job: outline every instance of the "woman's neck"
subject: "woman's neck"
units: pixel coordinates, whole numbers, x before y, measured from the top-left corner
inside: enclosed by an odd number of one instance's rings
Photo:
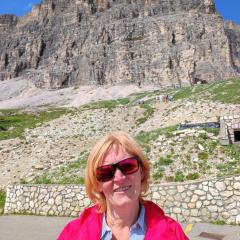
[[[134,224],[137,220],[139,214],[140,208],[140,203],[135,203],[122,208],[124,207],[114,208],[109,207],[107,208],[106,219],[107,223],[110,228],[116,227],[121,228],[126,227],[126,226],[130,228],[130,226]]]

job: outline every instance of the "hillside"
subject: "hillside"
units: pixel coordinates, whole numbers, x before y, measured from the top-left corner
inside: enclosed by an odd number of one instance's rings
[[[25,110],[0,110],[0,178],[1,188],[11,183],[82,183],[87,156],[90,150],[97,139],[110,131],[123,130],[134,136],[144,149],[152,165],[152,181],[181,181],[197,179],[203,179],[215,176],[235,175],[240,173],[240,148],[236,145],[222,146],[219,142],[219,129],[192,129],[178,130],[179,124],[185,122],[197,123],[212,122],[217,122],[220,116],[231,115],[240,111],[240,78],[208,84],[178,89],[167,89],[147,91],[133,93],[124,98],[118,99],[96,101],[74,108],[55,108],[45,105],[40,108],[29,108]],[[173,96],[173,100],[166,103],[158,100],[159,96],[167,94]],[[121,92],[121,86],[117,89]]]

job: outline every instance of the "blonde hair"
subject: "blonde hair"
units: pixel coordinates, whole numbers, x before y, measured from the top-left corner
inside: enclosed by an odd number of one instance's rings
[[[89,197],[93,203],[98,204],[99,208],[99,212],[106,212],[106,200],[104,194],[99,190],[100,184],[96,178],[96,170],[103,162],[105,157],[109,151],[115,147],[121,147],[125,151],[130,154],[138,158],[140,165],[142,178],[141,187],[141,193],[140,200],[142,200],[143,195],[147,192],[149,185],[149,181],[150,167],[149,163],[140,147],[133,138],[124,132],[118,131],[120,132],[115,132],[107,134],[107,135],[99,140],[94,147],[91,152],[88,158],[87,165],[85,173],[85,183],[86,191]]]

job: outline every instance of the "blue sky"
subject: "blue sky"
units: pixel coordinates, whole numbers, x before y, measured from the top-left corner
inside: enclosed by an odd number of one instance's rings
[[[30,11],[31,11],[33,5],[41,2],[41,0],[0,0],[0,14],[4,14],[8,13],[15,14],[18,16],[21,16],[25,14]]]
[[[33,5],[41,2],[41,0],[0,0],[0,14],[11,13],[18,15],[16,16],[21,16],[25,14],[30,11]],[[214,1],[216,5],[217,9],[224,18],[224,19],[228,20],[232,20],[237,23],[240,24],[240,0],[214,0]]]

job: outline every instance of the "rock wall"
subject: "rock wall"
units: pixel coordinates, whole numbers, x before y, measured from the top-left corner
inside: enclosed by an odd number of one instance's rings
[[[72,186],[32,185],[16,185],[14,186],[9,186],[7,190],[7,194],[4,213],[7,214],[15,213],[19,213],[41,215],[47,215],[70,216],[78,216],[80,211],[85,207],[90,205],[90,200],[87,198],[84,187],[80,186]]]
[[[240,176],[221,179],[215,179],[185,183],[165,184],[157,184],[151,185],[147,198],[157,203],[163,208],[166,213],[181,222],[198,222],[203,221],[207,222],[219,220],[223,220],[227,223],[236,223],[236,218],[240,216]],[[78,216],[82,209],[90,205],[90,202],[85,193],[83,186],[72,186],[24,185],[8,186],[7,192],[7,196],[4,213],[7,214],[20,213],[29,214],[71,216]]]
[[[212,0],[153,0],[127,0],[95,0],[91,1],[81,0],[45,0],[40,4],[34,7],[32,12],[25,16],[19,18],[9,15],[0,16],[0,79],[4,80],[20,76],[26,78],[37,87],[46,88],[59,88],[78,85],[91,84],[119,84],[134,83],[138,85],[147,84],[157,84],[161,86],[188,85],[198,82],[208,82],[236,76],[239,72],[238,50],[239,34],[226,34],[222,17],[216,11],[215,6]]]
[[[234,133],[237,129],[238,132],[240,132],[240,111],[239,114],[237,114],[225,116],[220,117],[220,140],[221,144],[225,145],[234,144],[232,143],[239,144],[240,144],[240,141],[235,139]]]
[[[230,41],[230,47],[232,58],[234,68],[239,72],[240,72],[240,26],[231,21],[226,21],[224,24],[225,31]]]

